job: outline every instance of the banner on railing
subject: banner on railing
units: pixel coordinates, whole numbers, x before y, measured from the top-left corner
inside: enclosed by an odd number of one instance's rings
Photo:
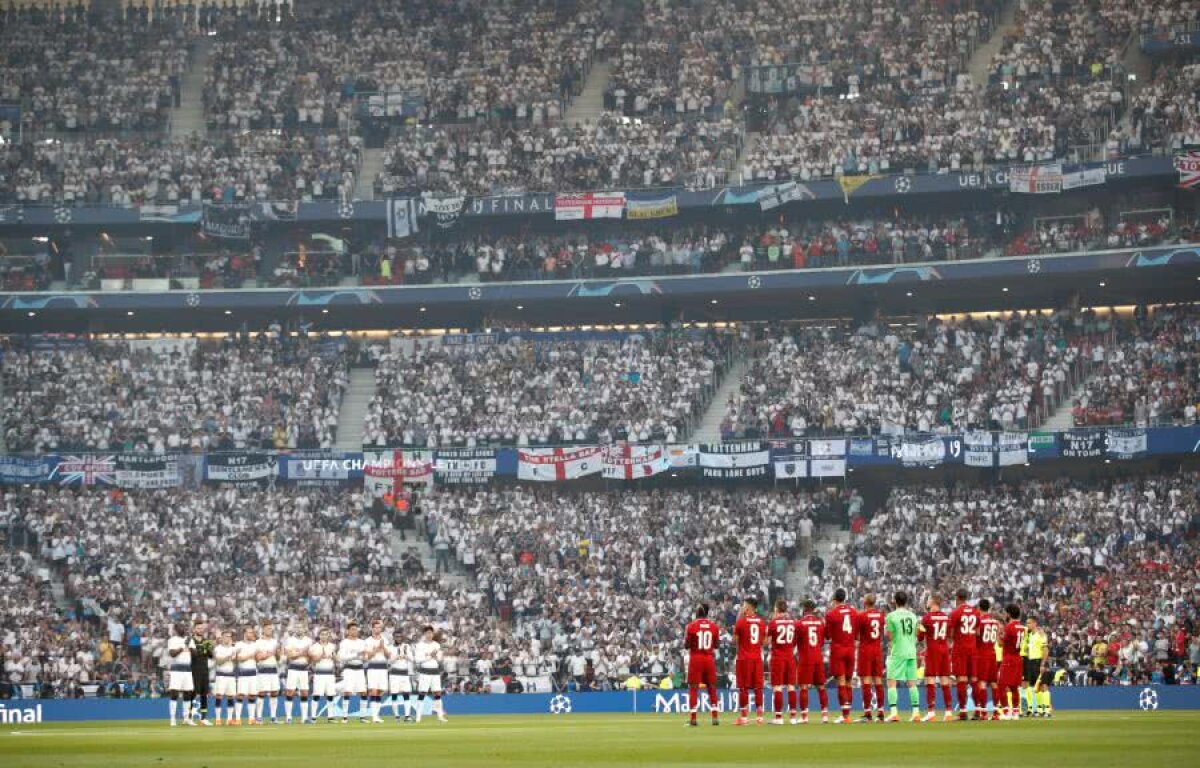
[[[621,218],[625,207],[625,192],[599,192],[578,194],[558,195],[555,200],[555,220],[587,220],[605,218]]]
[[[244,240],[250,238],[251,210],[249,204],[227,204],[205,203],[202,210],[201,224],[203,233],[210,237],[225,239],[237,239]]]
[[[969,432],[965,434],[816,438],[769,441],[752,440],[713,444],[629,445],[511,448],[387,449],[364,452],[248,450],[224,453],[163,455],[126,453],[0,456],[0,484],[114,485],[132,488],[161,488],[200,483],[239,484],[364,485],[374,496],[397,491],[404,485],[487,483],[499,478],[548,483],[587,479],[602,480],[651,479],[666,473],[723,480],[830,478],[845,476],[850,468],[880,466],[921,468],[956,464],[979,468],[1009,467],[1067,458],[1128,460],[1157,455],[1200,454],[1200,425],[1149,428],[1119,427],[1073,430],[1065,433]]]
[[[770,451],[764,443],[755,441],[738,442],[700,445],[698,463],[704,477],[727,479],[739,479],[766,476],[770,458]]]

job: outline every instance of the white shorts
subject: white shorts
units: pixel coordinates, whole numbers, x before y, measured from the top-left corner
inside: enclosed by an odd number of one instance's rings
[[[388,691],[388,670],[384,668],[382,669],[368,669],[366,672],[366,689],[377,691]]]
[[[315,697],[327,697],[331,698],[337,696],[336,676],[331,672],[315,672],[312,678],[312,695]]]
[[[412,677],[406,673],[401,673],[389,672],[389,681],[388,692],[391,694],[407,694],[413,692]]]
[[[194,691],[192,674],[190,670],[186,671],[177,671],[171,670],[168,674],[168,690],[176,692],[190,692]]]
[[[299,670],[289,669],[287,672],[285,690],[292,691],[308,692],[310,688],[310,674],[308,670]]]
[[[236,677],[232,675],[222,675],[218,674],[215,679],[214,686],[214,695],[220,697],[231,697],[235,696],[237,692]]]
[[[418,673],[417,689],[418,693],[442,693],[442,679],[440,674],[430,674]]]
[[[342,694],[347,696],[352,695],[361,695],[365,693],[366,689],[366,683],[365,670],[361,669],[343,669],[342,683],[343,687]]]
[[[236,686],[236,693],[240,696],[256,696],[258,693],[257,680],[257,675],[244,675],[238,674]]]
[[[280,679],[277,671],[271,672],[260,672],[257,676],[258,693],[262,694],[278,694],[280,690]]]

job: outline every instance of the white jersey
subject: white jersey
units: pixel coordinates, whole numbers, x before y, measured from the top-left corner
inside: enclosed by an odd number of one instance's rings
[[[264,638],[256,641],[256,653],[261,654],[266,654],[264,658],[259,659],[258,664],[260,668],[269,670],[278,668],[279,643],[277,639],[273,638]]]
[[[337,651],[337,647],[332,643],[322,643],[318,642],[312,644],[309,653],[314,662],[314,671],[318,673],[333,673],[335,669],[335,660]]]
[[[227,645],[219,644],[214,647],[213,655],[215,667],[215,672],[219,675],[231,675],[235,672],[236,666],[236,647],[233,645]]]
[[[257,650],[257,641],[238,641],[235,645],[235,652],[238,664],[237,664],[239,672],[255,672],[257,668],[256,656]]]
[[[363,642],[364,646],[364,650],[367,655],[366,663],[372,667],[379,668],[386,668],[389,659],[392,653],[392,649],[390,643],[382,636],[378,638],[372,637],[366,638]]]
[[[344,638],[338,646],[337,655],[338,660],[345,666],[361,668],[363,660],[364,640],[360,638],[354,639],[348,638]]]
[[[391,648],[391,653],[389,658],[390,668],[393,672],[400,674],[411,674],[413,657],[413,649],[411,645],[407,643],[402,643]]]
[[[302,667],[307,668],[309,664],[309,653],[313,643],[309,637],[289,635],[284,639],[284,656],[290,666]]]
[[[177,654],[172,656],[168,653],[170,668],[174,670],[182,671],[183,667],[190,671],[191,665],[191,654],[188,645],[188,639],[180,636],[173,636],[169,638],[167,646],[168,652],[177,650],[181,651]]]
[[[435,640],[429,641],[422,639],[416,643],[413,649],[413,657],[419,672],[427,674],[435,674],[440,671],[442,657],[441,644]]]

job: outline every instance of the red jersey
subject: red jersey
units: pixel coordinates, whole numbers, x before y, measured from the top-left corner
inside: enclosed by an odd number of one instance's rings
[[[980,611],[976,608],[967,604],[956,606],[950,615],[950,634],[954,644],[954,650],[956,654],[975,652],[979,628]]]
[[[768,624],[767,634],[771,642],[771,657],[793,656],[796,645],[796,620],[785,614],[781,614],[772,618]]]
[[[704,618],[694,620],[687,626],[685,644],[690,653],[695,656],[713,656],[719,644],[720,629],[718,625],[710,619]]]
[[[798,655],[800,664],[811,663],[819,663],[823,661],[822,649],[824,644],[824,637],[825,623],[821,618],[809,613],[796,622]]]
[[[762,659],[762,646],[766,638],[767,623],[755,613],[748,616],[740,617],[735,624],[734,635],[737,645],[737,659]]]
[[[950,617],[941,610],[925,613],[921,620],[920,629],[928,652],[939,654],[947,654],[949,650],[949,629]]]
[[[840,604],[830,609],[827,613],[825,619],[825,633],[829,640],[832,648],[853,648],[856,635],[857,614],[854,608],[845,604]]]
[[[876,608],[869,608],[857,614],[857,634],[861,649],[867,647],[879,650],[881,646],[884,631],[885,617],[883,612]]]
[[[989,614],[982,614],[980,621],[980,634],[977,649],[978,655],[983,656],[990,653],[994,655],[994,649],[1000,637],[1001,627],[1001,623],[995,618]]]
[[[1012,620],[1004,627],[1003,644],[1003,658],[1004,662],[1012,663],[1016,659],[1020,659],[1020,646],[1027,628],[1018,620]]]

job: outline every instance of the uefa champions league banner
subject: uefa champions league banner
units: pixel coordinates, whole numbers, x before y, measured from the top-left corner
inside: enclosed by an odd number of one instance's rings
[[[688,713],[688,693],[686,689],[648,689],[635,691],[499,694],[450,694],[443,698],[449,715],[548,715],[567,717],[575,714],[614,713],[676,718]],[[14,699],[0,702],[0,723],[12,732],[36,733],[40,724],[65,722],[158,720],[166,730],[164,716],[166,699],[86,699]],[[1086,710],[1125,711],[1132,717],[1141,717],[1158,710],[1179,711],[1200,709],[1200,685],[1146,685],[1142,686],[1054,686],[1053,705],[1059,711]],[[738,706],[738,691],[721,688],[717,701],[717,711],[735,713]],[[333,711],[353,717],[366,712],[339,696],[332,704]],[[700,696],[700,711],[709,711],[708,696]],[[853,706],[861,707],[860,690],[855,688]],[[773,703],[772,697],[766,696],[768,709]],[[905,718],[907,705],[901,704]]]

